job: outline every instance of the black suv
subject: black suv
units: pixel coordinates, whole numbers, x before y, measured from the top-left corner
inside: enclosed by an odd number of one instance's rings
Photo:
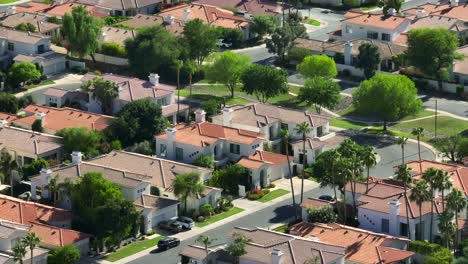
[[[157,245],[160,250],[163,251],[167,250],[171,248],[176,247],[180,244],[180,240],[176,238],[168,237],[159,240]]]
[[[183,229],[182,224],[175,220],[171,220],[169,221],[163,221],[159,223],[159,227],[160,229],[169,231],[173,233],[178,233],[182,231]]]

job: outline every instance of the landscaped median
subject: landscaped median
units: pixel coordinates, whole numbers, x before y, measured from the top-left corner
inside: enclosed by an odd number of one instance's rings
[[[152,239],[147,239],[135,242],[127,246],[121,248],[115,252],[110,254],[105,257],[105,260],[112,262],[114,262],[124,258],[142,251],[147,249],[153,247],[157,246],[158,241],[164,237],[160,236]]]
[[[194,224],[198,227],[203,227],[211,224],[229,217],[242,212],[244,209],[236,207],[234,207],[229,210],[216,215],[210,217],[204,221],[202,222],[197,222]]]

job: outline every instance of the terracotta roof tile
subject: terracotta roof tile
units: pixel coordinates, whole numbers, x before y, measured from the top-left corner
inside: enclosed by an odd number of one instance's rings
[[[253,15],[271,15],[275,16],[281,13],[281,8],[282,10],[281,4],[275,1],[261,0],[253,0],[249,1],[239,0],[198,0],[194,2],[197,3],[208,5],[216,6],[222,8],[229,7],[233,7],[242,12],[247,12]]]
[[[8,122],[9,123],[17,119],[18,117],[17,115],[6,113],[0,112],[0,120],[4,120]]]
[[[347,23],[361,25],[365,25],[379,28],[388,29],[392,30],[395,29],[404,23],[411,21],[404,17],[394,16],[379,14],[374,14],[367,13],[356,16],[353,16],[342,20]]]
[[[238,163],[243,166],[247,168],[253,169],[257,169],[266,164],[273,166],[277,166],[285,163],[288,161],[286,155],[264,151],[258,150],[257,151],[248,157],[243,157]],[[290,160],[294,159],[290,156]]]
[[[180,19],[176,19],[170,24],[164,22],[164,18],[162,16],[150,15],[138,14],[122,22],[118,23],[118,25],[124,25],[133,28],[140,28],[158,25],[160,25],[167,29],[170,32],[177,36],[182,34],[183,30],[185,26],[185,21]]]

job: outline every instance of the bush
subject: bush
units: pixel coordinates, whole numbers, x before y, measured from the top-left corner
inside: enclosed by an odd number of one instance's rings
[[[47,168],[49,167],[49,163],[45,160],[41,158],[38,159],[33,161],[32,163],[25,165],[22,167],[23,179],[28,180],[29,180],[29,177],[32,176],[39,174],[40,170],[43,168]]]
[[[347,7],[352,8],[359,7],[361,3],[360,0],[343,0],[343,4]]]
[[[276,184],[274,183],[270,183],[268,187],[269,188],[275,188],[276,186]]]
[[[40,132],[41,133],[43,132],[42,121],[40,120],[35,120],[32,125],[31,128],[32,131]]]
[[[453,257],[453,256],[450,250],[446,248],[440,248],[439,250],[432,252],[429,256],[425,256],[423,262],[426,264],[448,264],[452,263]]]
[[[257,194],[253,193],[248,193],[247,195],[247,199],[252,200],[257,200],[261,198],[261,196]]]
[[[121,45],[117,43],[113,42],[103,42],[101,46],[100,53],[104,54],[105,55],[123,58],[125,58],[127,57],[127,53],[124,47]]]
[[[334,210],[335,209],[331,206],[326,206],[321,208],[315,209],[310,209],[306,212],[308,212],[308,221],[312,223],[318,222],[319,223],[335,223],[337,220],[337,215]]]
[[[422,255],[429,256],[433,253],[442,249],[444,249],[441,245],[435,244],[430,243],[426,241],[411,241],[409,245],[408,251],[412,251]]]
[[[201,155],[197,157],[192,164],[193,165],[206,168],[214,168],[214,161],[212,157],[207,155]]]
[[[294,61],[299,63],[302,62],[305,57],[311,55],[311,53],[308,49],[296,47],[292,47],[288,54],[288,60],[290,61]]]
[[[212,205],[207,203],[202,205],[201,205],[199,209],[200,214],[205,217],[208,217],[214,214],[214,211],[212,206],[210,206]]]
[[[156,234],[156,231],[155,230],[151,230],[149,231],[144,235],[149,236]]]

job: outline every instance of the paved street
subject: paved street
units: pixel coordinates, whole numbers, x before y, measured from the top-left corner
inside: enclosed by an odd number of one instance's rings
[[[423,103],[423,107],[426,108],[435,109],[435,100],[437,100],[437,107],[439,111],[443,111],[456,115],[463,117],[468,118],[468,102],[459,100],[457,100],[442,98],[428,96],[424,96],[422,97]]]

